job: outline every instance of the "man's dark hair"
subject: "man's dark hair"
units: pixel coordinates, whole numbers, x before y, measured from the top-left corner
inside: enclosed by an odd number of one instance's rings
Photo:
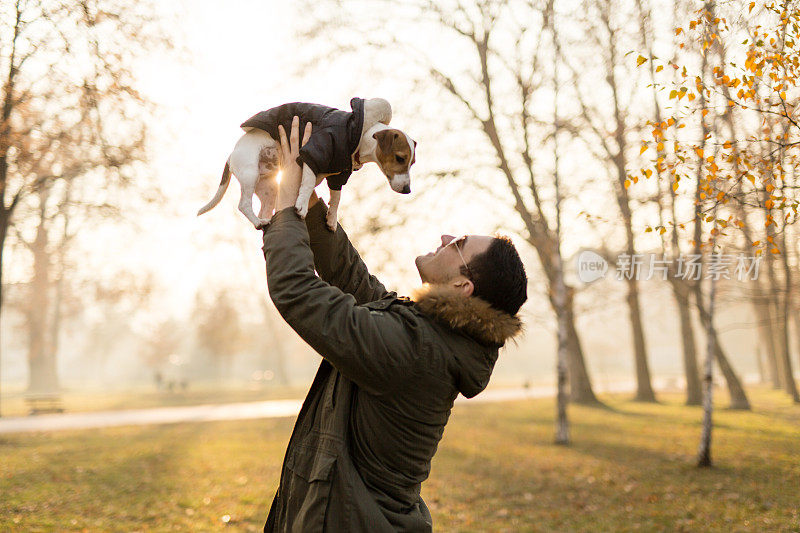
[[[474,287],[473,294],[489,303],[492,307],[510,314],[515,315],[526,300],[527,279],[522,261],[511,240],[504,236],[496,236],[491,243],[486,251],[474,257],[468,264],[468,271],[462,264],[461,273],[472,280]]]

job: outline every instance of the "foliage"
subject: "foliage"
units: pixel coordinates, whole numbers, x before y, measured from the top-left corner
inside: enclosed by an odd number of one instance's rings
[[[781,253],[771,233],[780,226],[798,221],[798,179],[795,169],[799,161],[800,129],[796,115],[798,100],[797,82],[800,75],[800,13],[792,2],[750,2],[748,9],[761,23],[744,28],[716,15],[711,4],[704,2],[685,27],[675,28],[675,35],[681,39],[678,50],[696,49],[702,59],[700,67],[692,66],[689,57],[665,61],[640,55],[635,60],[639,67],[652,60],[661,78],[672,75],[674,80],[658,85],[671,105],[672,115],[659,122],[649,122],[651,136],[642,143],[640,154],[655,149],[653,164],[631,174],[626,186],[653,175],[669,178],[674,192],[679,193],[682,181],[698,179],[697,202],[702,203],[701,221],[712,223],[711,236],[752,224],[747,214],[762,213],[759,223],[767,233],[764,245],[773,254]],[[760,247],[755,253],[762,253],[762,239],[754,239],[749,244]],[[733,203],[740,207],[717,210]],[[663,234],[667,228],[659,225],[655,229]]]

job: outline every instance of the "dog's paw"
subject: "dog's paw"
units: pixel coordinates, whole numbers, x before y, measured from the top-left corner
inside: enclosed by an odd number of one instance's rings
[[[326,217],[326,226],[329,231],[334,232],[336,231],[337,225],[337,217],[331,217],[330,214]]]
[[[307,203],[298,201],[295,206],[295,209],[298,215],[304,220],[308,212],[308,205]]]

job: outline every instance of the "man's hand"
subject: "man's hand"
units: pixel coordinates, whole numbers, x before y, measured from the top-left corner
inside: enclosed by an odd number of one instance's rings
[[[294,116],[292,123],[289,140],[287,140],[286,133],[282,125],[278,125],[281,146],[283,167],[276,205],[276,212],[295,205],[297,199],[302,177],[302,167],[296,162],[301,146],[308,142],[311,134],[312,126],[310,122],[307,123],[304,131],[302,143],[299,142],[299,117]]]

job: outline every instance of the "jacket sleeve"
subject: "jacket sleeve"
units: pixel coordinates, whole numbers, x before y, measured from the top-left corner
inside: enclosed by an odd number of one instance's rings
[[[306,221],[315,268],[321,279],[355,297],[356,303],[360,305],[396,294],[388,291],[377,278],[370,274],[365,264],[340,225],[334,233],[327,229],[325,219],[328,207],[320,200],[309,209]]]
[[[264,230],[264,247],[269,293],[277,309],[289,325],[314,349],[346,377],[371,394],[382,395],[393,391],[412,367],[413,361],[422,348],[422,332],[400,312],[381,312],[357,304],[355,298],[330,285],[315,275],[313,258],[306,227],[291,207],[275,214],[270,225]]]

